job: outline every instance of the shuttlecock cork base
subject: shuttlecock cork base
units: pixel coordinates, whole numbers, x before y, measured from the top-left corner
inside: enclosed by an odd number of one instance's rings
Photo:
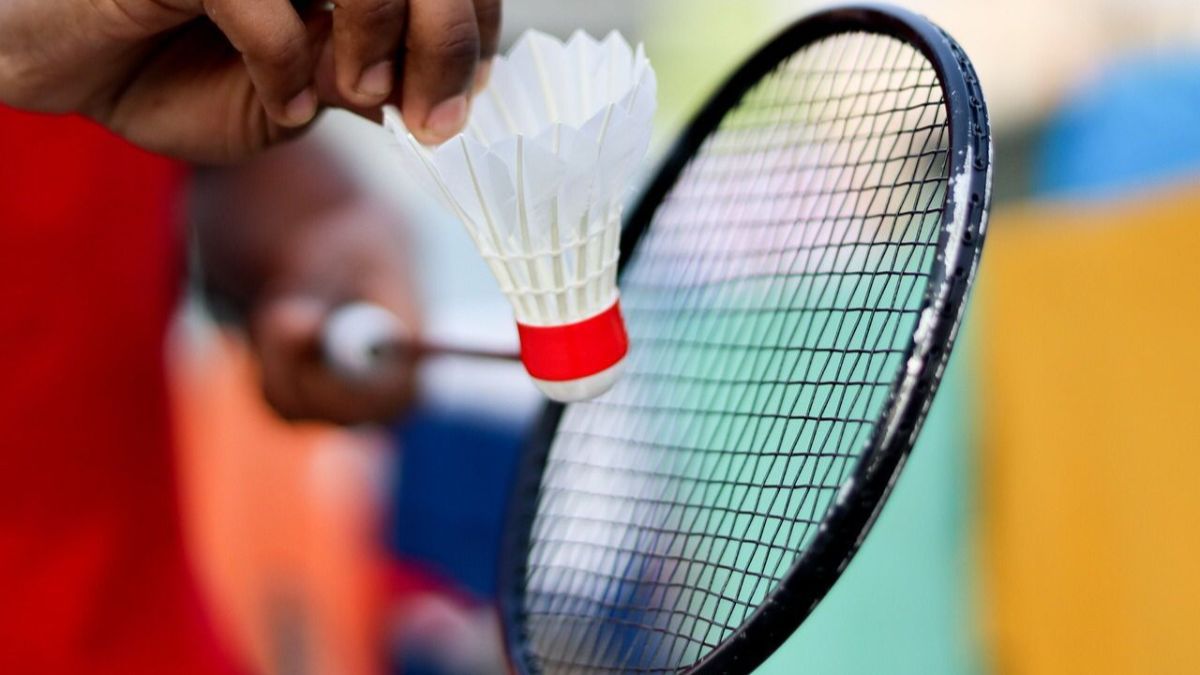
[[[629,344],[618,301],[596,316],[572,324],[549,326],[535,326],[518,323],[522,360],[527,370],[539,388],[551,398],[563,402],[572,402],[586,400],[599,396],[612,387],[619,378]]]
[[[641,46],[636,51],[616,32],[601,41],[579,31],[566,43],[532,30],[519,40],[510,54],[495,60],[489,86],[475,97],[466,130],[437,148],[424,147],[406,128],[395,110],[385,110],[385,125],[397,136],[400,160],[408,175],[453,212],[463,223],[512,306],[522,343],[522,359],[535,382],[551,398],[566,402],[595,397],[616,383],[629,345],[618,303],[617,272],[622,208],[636,172],[648,149],[656,100],[656,78]]]

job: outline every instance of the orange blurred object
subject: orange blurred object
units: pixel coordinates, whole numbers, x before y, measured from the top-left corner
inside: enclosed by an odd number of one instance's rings
[[[384,648],[385,555],[378,545],[380,474],[386,466],[383,441],[368,435],[313,425],[294,426],[279,421],[261,399],[251,356],[243,343],[234,338],[204,330],[205,336],[185,335],[186,348],[174,349],[172,369],[180,452],[179,472],[187,534],[202,583],[208,593],[223,637],[246,657],[257,672],[303,672],[367,675],[382,672]]]

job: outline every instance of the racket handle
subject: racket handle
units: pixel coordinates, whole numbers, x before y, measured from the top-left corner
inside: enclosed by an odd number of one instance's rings
[[[519,362],[521,357],[517,351],[483,349],[426,343],[417,339],[401,319],[392,312],[375,304],[364,302],[356,302],[341,306],[327,319],[322,332],[322,344],[326,363],[337,372],[351,379],[369,379],[382,368],[404,357],[448,356],[479,359]]]

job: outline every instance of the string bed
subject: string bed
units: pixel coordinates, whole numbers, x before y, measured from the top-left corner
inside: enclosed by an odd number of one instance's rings
[[[917,50],[897,40],[875,34],[850,33],[827,37],[796,53],[746,93],[695,155],[659,208],[622,276],[621,292],[631,343],[626,373],[616,387],[598,400],[566,407],[548,457],[533,518],[518,625],[530,663],[545,673],[674,672],[687,669],[737,632],[804,552],[868,446],[902,372],[935,257],[947,187],[949,137],[945,102],[934,68]]]

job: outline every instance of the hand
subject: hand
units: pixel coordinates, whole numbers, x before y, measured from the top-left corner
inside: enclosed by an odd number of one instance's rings
[[[369,302],[384,307],[415,332],[420,329],[420,316],[411,281],[405,271],[410,258],[397,212],[369,199],[344,175],[314,136],[272,150],[235,167],[197,172],[191,215],[207,290],[231,320],[241,325],[260,364],[261,385],[265,398],[285,419],[323,420],[346,424],[392,420],[412,402],[415,389],[415,354],[387,360],[367,378],[347,377],[335,370],[325,356],[323,336],[328,316],[348,303]]]
[[[439,142],[460,131],[465,121],[471,93],[484,81],[499,38],[500,0],[336,0],[332,13],[317,7],[298,9],[288,0],[3,0],[0,4],[0,102],[32,111],[85,114],[143,148],[195,162],[239,160],[309,125],[323,105],[351,108],[372,117],[388,102],[401,106],[406,124],[426,142]]]
[[[284,418],[294,420],[323,420],[343,424],[390,421],[411,405],[416,391],[416,360],[382,360],[368,377],[349,377],[332,367],[323,348],[324,327],[331,314],[348,302],[370,302],[385,308],[410,327],[416,327],[419,317],[411,292],[411,283],[399,272],[404,255],[396,235],[383,212],[359,203],[325,215],[317,226],[305,228],[287,243],[269,285],[252,305],[246,322],[250,340],[261,365],[261,383],[265,398]]]

